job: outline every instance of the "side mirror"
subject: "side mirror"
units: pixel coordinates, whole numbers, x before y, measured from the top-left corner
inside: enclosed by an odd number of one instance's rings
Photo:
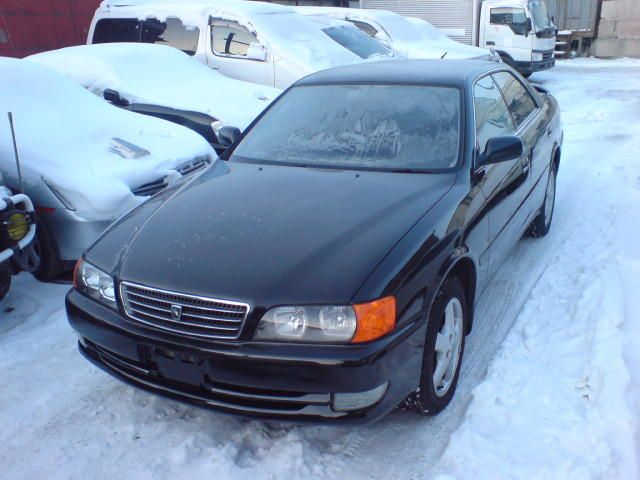
[[[488,141],[484,152],[480,155],[478,165],[493,164],[516,159],[522,156],[524,149],[521,139],[515,136],[501,136],[490,138]]]
[[[105,89],[103,92],[103,98],[107,101],[115,105],[124,106],[129,105],[129,101],[122,99],[118,91],[111,89]]]
[[[228,147],[234,143],[241,135],[241,131],[239,128],[231,126],[222,126],[217,132],[218,140],[224,147]]]
[[[258,43],[254,42],[249,45],[247,52],[247,58],[251,60],[262,61],[266,61],[267,57],[267,51],[265,47]]]

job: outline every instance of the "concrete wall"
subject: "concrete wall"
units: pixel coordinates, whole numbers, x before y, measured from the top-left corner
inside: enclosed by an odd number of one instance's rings
[[[598,39],[593,46],[593,55],[600,57],[640,57],[640,0],[603,0],[601,18],[599,26]]]

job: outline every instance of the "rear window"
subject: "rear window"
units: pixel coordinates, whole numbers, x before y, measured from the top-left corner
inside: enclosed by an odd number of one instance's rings
[[[323,29],[324,33],[332,39],[361,58],[366,59],[377,56],[385,56],[390,55],[390,51],[382,45],[359,29],[346,26],[332,27]]]
[[[136,19],[102,19],[97,22],[92,43],[138,42],[168,45],[178,49],[190,55],[194,55],[197,50],[200,31],[197,27],[186,27],[180,19],[172,17],[163,22],[152,18],[141,21]]]
[[[412,85],[319,85],[294,87],[272,106],[248,133],[233,152],[231,160],[258,163],[270,163],[332,168],[357,168],[398,171],[443,171],[456,167],[459,155],[461,120],[460,92],[456,88]]]

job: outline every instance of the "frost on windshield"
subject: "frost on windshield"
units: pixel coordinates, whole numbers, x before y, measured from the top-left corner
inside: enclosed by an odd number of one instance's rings
[[[453,167],[457,164],[460,126],[460,98],[457,89],[440,87],[387,85],[332,85],[326,86],[301,87],[293,89],[269,111],[247,136],[233,154],[239,157],[275,162],[294,163],[317,166],[336,166],[393,169],[439,170]]]

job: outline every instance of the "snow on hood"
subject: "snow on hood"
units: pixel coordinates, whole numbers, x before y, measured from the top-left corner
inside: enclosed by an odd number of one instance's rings
[[[445,54],[447,59],[463,59],[483,57],[487,57],[491,54],[487,50],[463,44],[448,37],[428,22],[419,18],[408,17],[384,10],[324,7],[297,7],[296,11],[305,15],[325,15],[344,20],[358,20],[372,24],[378,31],[376,38],[387,41],[396,52],[408,58],[423,59],[439,59]]]
[[[71,203],[77,214],[88,220],[111,220],[143,201],[145,197],[135,197],[130,189],[167,176],[177,178],[176,167],[197,157],[215,158],[215,154],[209,144],[195,132],[175,124],[129,112],[110,105],[53,70],[27,60],[0,58],[0,75],[2,82],[0,93],[0,170],[13,172],[13,149],[6,111],[13,113],[19,153],[27,183],[39,183],[41,176]]]
[[[116,43],[76,46],[29,56],[28,60],[38,62],[54,69],[101,96],[105,89],[116,89],[122,97],[133,103],[146,103],[205,113],[228,125],[236,126],[244,130],[255,117],[279,95],[279,89],[231,79],[213,70],[179,50],[169,46],[139,43]]]
[[[262,2],[235,0],[189,0],[182,2],[174,0],[162,1],[134,0],[130,1],[104,0],[98,10],[112,17],[116,11],[118,16],[141,19],[154,18],[162,22],[171,17],[179,17],[185,26],[201,28],[208,24],[210,17],[237,22],[255,34],[258,40],[270,49],[274,55],[277,68],[292,72],[298,78],[314,72],[332,67],[363,62],[361,58],[332,40],[322,31],[324,27],[299,14],[294,8],[282,5]]]

